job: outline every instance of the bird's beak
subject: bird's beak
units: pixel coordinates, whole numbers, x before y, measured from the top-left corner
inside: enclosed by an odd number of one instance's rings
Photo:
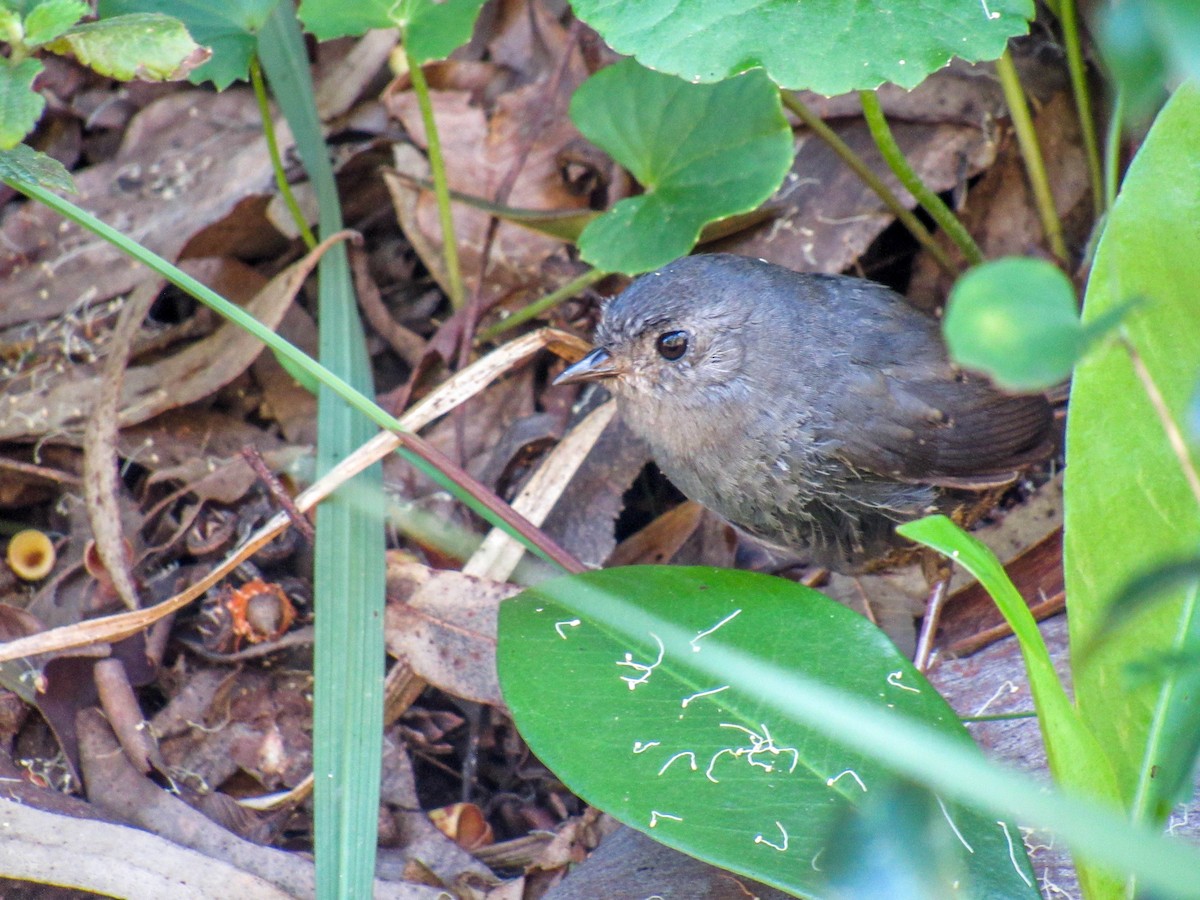
[[[558,385],[599,380],[617,376],[620,370],[607,349],[601,347],[595,349],[582,359],[570,366],[554,379],[553,384]]]

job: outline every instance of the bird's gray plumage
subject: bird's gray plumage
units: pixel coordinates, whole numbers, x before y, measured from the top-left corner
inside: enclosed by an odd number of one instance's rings
[[[640,279],[606,306],[594,342],[611,356],[608,383],[630,428],[647,441],[660,468],[686,494],[763,540],[809,555],[813,562],[840,570],[853,571],[894,544],[893,526],[940,507],[948,490],[990,486],[1048,450],[1049,409],[1043,397],[1005,395],[981,377],[962,372],[948,361],[937,325],[881,284],[843,276],[800,274],[761,261],[730,255],[687,256]],[[655,347],[659,336],[676,330],[688,334],[687,351],[676,362],[664,358]]]

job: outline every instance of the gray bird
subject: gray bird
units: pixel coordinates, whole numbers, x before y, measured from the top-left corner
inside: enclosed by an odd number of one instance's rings
[[[935,511],[952,512],[974,493],[1010,481],[1020,469],[1049,455],[1052,413],[1044,397],[1004,394],[982,377],[962,371],[949,361],[936,323],[883,285],[847,276],[802,274],[758,260],[725,254],[686,257],[641,278],[607,304],[595,336],[596,349],[560,374],[555,384],[602,380],[616,397],[622,418],[647,442],[660,469],[685,494],[764,542],[797,553],[815,564],[846,573],[860,572],[901,544],[893,526]]]

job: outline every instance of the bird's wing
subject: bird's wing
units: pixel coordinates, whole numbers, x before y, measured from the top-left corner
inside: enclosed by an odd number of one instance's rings
[[[834,409],[834,421],[854,421],[859,427],[852,429],[830,429],[831,450],[851,467],[902,480],[951,487],[983,488],[1010,480],[1016,470],[1045,458],[1054,447],[1050,437],[1051,411],[1044,397],[1007,395],[982,378],[955,371],[948,363],[909,373],[858,368],[848,376],[850,391],[837,393],[845,409]]]

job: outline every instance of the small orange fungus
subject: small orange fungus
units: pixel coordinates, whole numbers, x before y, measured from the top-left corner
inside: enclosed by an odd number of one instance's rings
[[[26,529],[15,534],[10,541],[7,550],[7,562],[14,573],[20,578],[27,581],[37,581],[47,576],[54,567],[56,560],[56,553],[52,542],[46,534],[36,529]]]

